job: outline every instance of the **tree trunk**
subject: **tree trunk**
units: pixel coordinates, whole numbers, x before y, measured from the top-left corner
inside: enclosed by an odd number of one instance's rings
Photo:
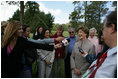
[[[98,31],[100,30],[100,26],[101,16],[101,1],[99,4],[99,9],[98,20],[98,29],[97,27]]]
[[[24,23],[24,1],[20,1],[20,21],[23,25]]]
[[[87,4],[87,0],[85,3],[85,7],[84,5],[85,9],[85,27],[86,25],[86,12]]]

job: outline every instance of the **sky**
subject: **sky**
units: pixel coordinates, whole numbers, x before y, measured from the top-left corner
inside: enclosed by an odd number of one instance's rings
[[[69,22],[69,16],[74,9],[74,5],[71,3],[74,1],[38,1],[36,2],[40,5],[39,9],[47,14],[48,13],[50,12],[54,17],[55,19],[54,18],[54,23],[64,24]],[[16,5],[9,5],[2,1],[2,3],[5,5],[1,5],[1,21],[5,21],[12,17],[12,16],[14,13],[19,7]],[[110,3],[106,5],[108,6],[107,7],[111,8],[109,10],[109,11],[113,11],[115,9],[113,8],[111,3]],[[103,18],[104,20],[104,17]]]

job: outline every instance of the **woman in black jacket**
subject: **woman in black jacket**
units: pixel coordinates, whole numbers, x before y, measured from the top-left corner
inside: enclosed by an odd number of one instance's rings
[[[23,32],[21,23],[18,21],[13,21],[9,23],[8,24],[5,30],[4,36],[3,38],[1,48],[2,46],[1,53],[1,77],[4,78],[12,78],[16,77],[14,78],[18,77],[19,72],[23,69],[22,58],[23,50],[29,48],[35,48],[47,50],[52,51],[54,47],[53,45],[40,44],[29,41],[25,38],[22,37],[22,32]]]

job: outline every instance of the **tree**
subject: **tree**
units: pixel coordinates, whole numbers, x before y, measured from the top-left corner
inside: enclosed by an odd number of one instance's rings
[[[101,28],[101,19],[103,16],[104,15],[107,13],[108,10],[109,9],[105,7],[107,2],[108,1],[91,1],[91,4],[87,6],[89,7],[87,11],[88,11],[87,14],[88,15],[87,18],[87,26],[89,26],[89,28],[94,27],[99,31]]]
[[[6,1],[6,3],[8,3],[10,5],[18,5],[18,7],[20,3],[20,21],[23,25],[24,21],[24,1]]]
[[[54,17],[50,14],[52,13],[45,14],[45,13],[40,11],[39,8],[40,7],[38,3],[34,1],[30,1],[26,2],[24,9],[25,10],[24,15],[24,24],[26,24],[30,26],[31,26],[31,32],[34,32],[37,27],[40,26],[44,27],[51,28],[53,27]],[[9,21],[16,20],[20,21],[20,12],[18,9],[16,12],[15,11],[12,17],[12,18],[9,19]]]
[[[24,24],[26,24],[30,26],[31,26],[31,32],[34,32],[37,27],[40,26],[44,27],[51,28],[53,27],[54,17],[50,14],[52,13],[45,14],[45,13],[40,11],[39,8],[40,7],[38,3],[34,1],[29,1],[27,2],[26,2],[25,7],[24,11],[25,9],[24,16]],[[12,17],[12,18],[9,19],[9,21],[14,20],[20,20],[20,12],[18,9],[16,12],[15,11]]]
[[[20,21],[23,25],[24,23],[24,1],[20,1]]]
[[[98,30],[101,28],[101,23],[102,25],[101,20],[101,19],[103,16],[104,15],[107,13],[108,10],[109,9],[104,6],[107,4],[107,1],[74,1],[73,3],[75,6],[74,11],[71,13],[69,18],[71,19],[70,23],[73,25],[75,25],[79,24],[80,26],[80,24],[84,26],[85,25],[86,26],[89,28],[94,27]],[[83,23],[82,18],[84,20],[84,24]]]
[[[8,21],[10,21],[15,20],[20,21],[20,10],[18,8],[16,12],[14,12],[14,14],[11,19],[10,17]]]
[[[55,24],[53,24],[53,28],[51,29],[54,31],[58,29],[56,28],[60,25],[57,23]]]
[[[117,1],[113,1],[112,6],[116,8],[114,9],[117,10]]]
[[[31,32],[34,32],[37,27],[40,26],[49,28],[53,28],[52,27],[54,20],[54,18],[50,13],[46,14],[45,13],[40,11],[39,8],[40,7],[38,3],[33,1],[28,1],[25,6],[27,6],[25,8],[26,12],[25,13],[25,18],[24,16],[25,20],[25,23],[31,25],[29,26],[33,26],[31,28]]]
[[[71,22],[72,20],[71,24],[73,22],[76,23],[73,21],[77,21],[78,24],[80,22],[81,24],[81,19],[85,18],[84,19],[84,22],[85,20],[84,25],[86,25],[86,18],[87,16],[86,15],[87,11],[86,11],[88,7],[87,5],[87,1],[74,1],[73,3],[75,7],[73,12],[70,14],[69,19],[72,19]]]

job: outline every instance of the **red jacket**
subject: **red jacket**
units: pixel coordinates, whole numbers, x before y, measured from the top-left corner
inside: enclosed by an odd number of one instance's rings
[[[55,49],[55,58],[59,57],[58,56],[58,54],[60,54],[60,58],[64,58],[64,47],[60,47],[62,48]],[[50,37],[53,38],[57,38],[58,37],[56,32],[55,34]],[[61,43],[59,41],[55,41],[55,44]],[[62,37],[64,37],[63,34]]]

